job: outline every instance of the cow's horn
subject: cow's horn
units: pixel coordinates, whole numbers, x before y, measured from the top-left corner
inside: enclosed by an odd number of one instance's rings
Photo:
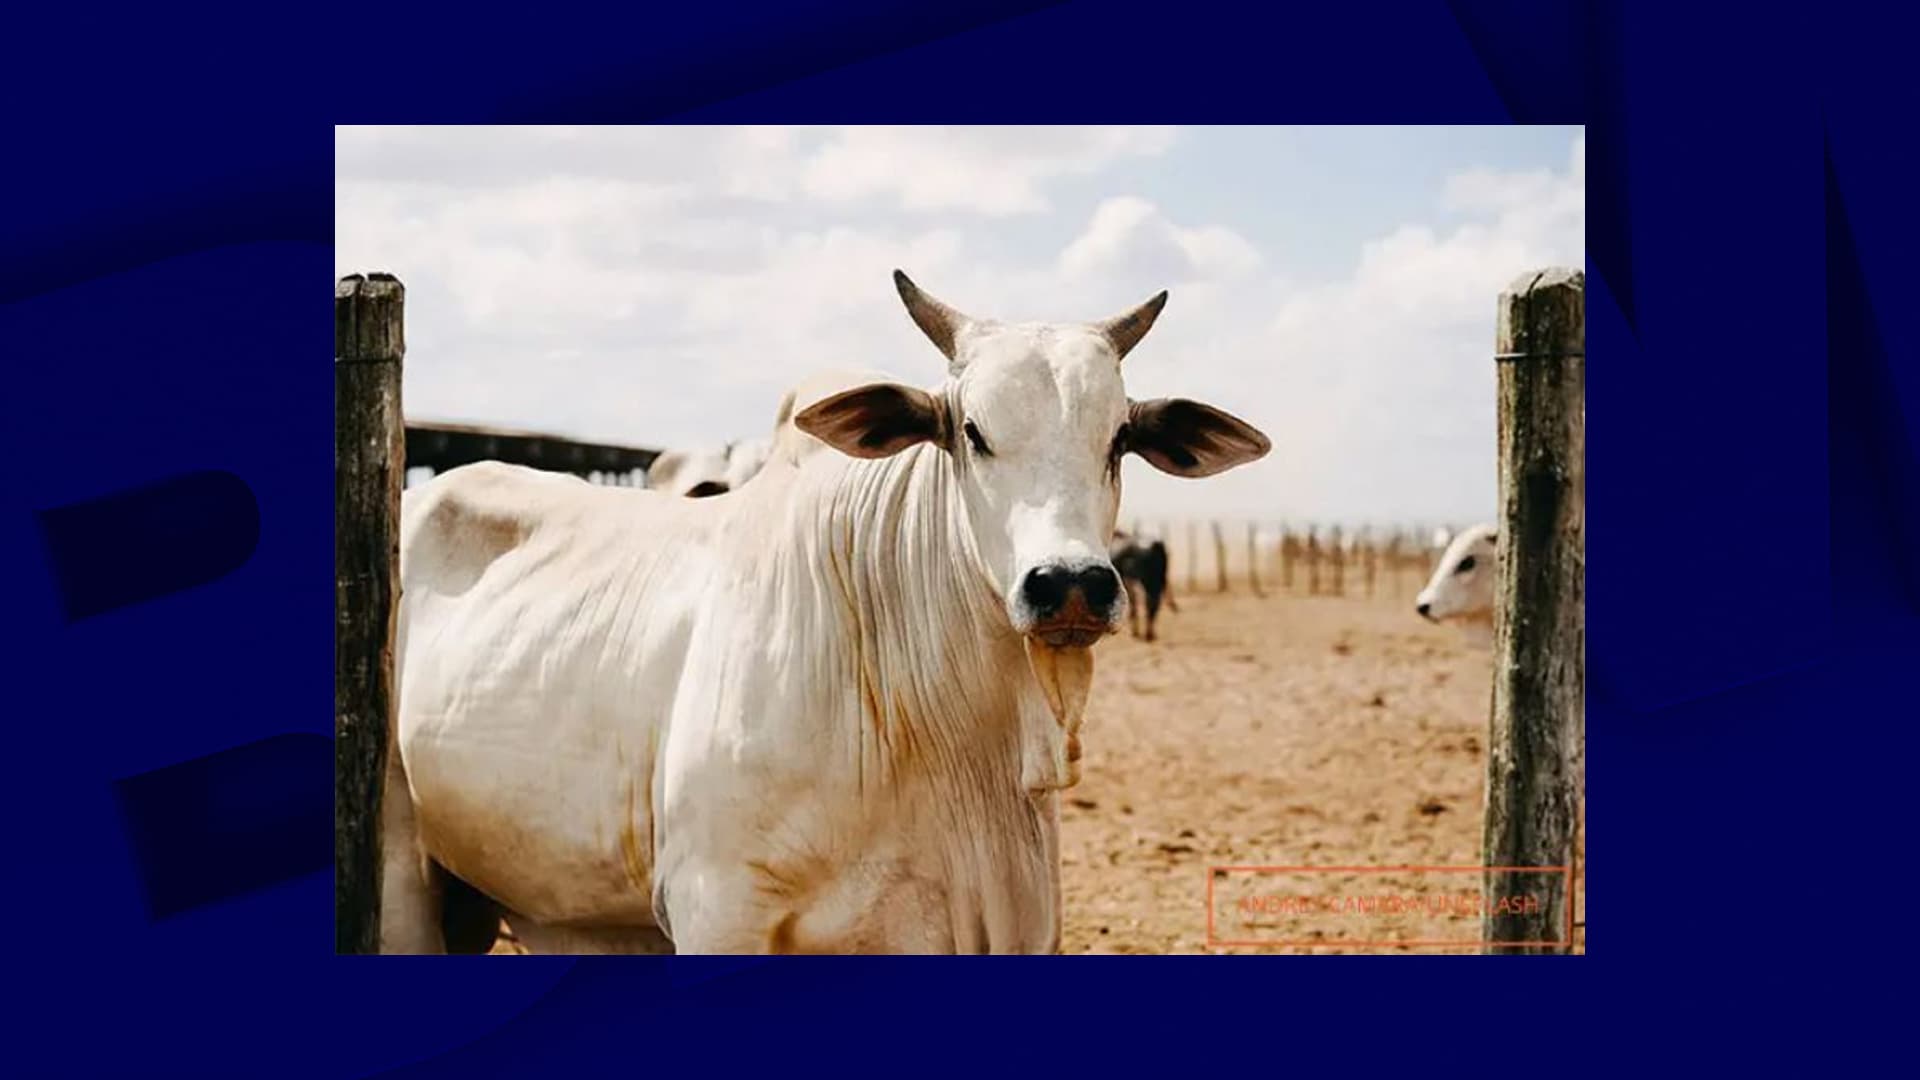
[[[1122,315],[1096,325],[1108,337],[1118,357],[1123,358],[1135,347],[1153,325],[1168,299],[1168,292],[1164,290],[1136,308]]]
[[[896,269],[893,273],[894,283],[911,317],[923,332],[950,361],[954,359],[958,332],[971,321],[966,316],[920,290],[903,271]]]

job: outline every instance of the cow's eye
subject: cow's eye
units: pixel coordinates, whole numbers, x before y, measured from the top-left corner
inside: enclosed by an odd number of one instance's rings
[[[1475,568],[1476,560],[1474,556],[1469,555],[1462,560],[1456,568],[1455,574],[1460,574],[1470,572]]]
[[[991,456],[991,452],[977,426],[969,419],[964,425],[963,430],[974,451],[983,456]]]

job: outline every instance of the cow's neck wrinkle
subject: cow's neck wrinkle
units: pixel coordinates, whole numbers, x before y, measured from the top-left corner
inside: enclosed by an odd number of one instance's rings
[[[951,456],[939,447],[923,444],[882,460],[853,462],[823,494],[822,523],[810,548],[812,570],[836,605],[846,671],[854,678],[862,727],[863,778],[890,787],[905,780],[968,788],[987,796],[1021,797],[1022,720],[1045,707],[1003,605],[980,571]]]
[[[769,647],[771,660],[796,681],[791,692],[812,695],[806,714],[776,713],[770,722],[808,725],[798,736],[846,752],[827,776],[809,777],[809,784],[857,786],[856,817],[837,820],[835,839],[883,861],[901,890],[908,877],[934,884],[950,905],[956,941],[982,942],[1005,951],[1058,941],[1060,900],[1057,798],[1029,794],[1029,780],[1048,759],[1038,737],[1057,728],[1000,599],[975,555],[952,458],[940,447],[920,445],[883,460],[813,460],[746,506],[777,506],[786,524],[775,542],[740,535],[759,554],[743,587],[758,597],[757,610],[779,611],[784,629]]]

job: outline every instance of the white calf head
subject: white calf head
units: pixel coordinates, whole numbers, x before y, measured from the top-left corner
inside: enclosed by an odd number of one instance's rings
[[[1429,582],[1416,598],[1416,609],[1420,615],[1434,621],[1491,621],[1493,616],[1497,528],[1492,524],[1479,524],[1465,529],[1447,546]]]
[[[722,494],[730,490],[727,453],[719,451],[667,450],[657,456],[647,470],[647,487],[677,496],[700,497]]]
[[[890,382],[865,383],[823,398],[795,414],[794,425],[845,453],[862,458],[885,457],[926,441],[952,456],[974,553],[1015,630],[1053,646],[1083,646],[1118,628],[1126,603],[1107,553],[1120,497],[1120,458],[1131,451],[1174,476],[1207,476],[1262,457],[1270,447],[1262,433],[1220,410],[1182,399],[1128,400],[1120,362],[1150,328],[1167,300],[1164,292],[1125,315],[1095,324],[1005,324],[969,318],[923,293],[897,270],[895,283],[912,318],[949,360],[949,378],[934,392]]]

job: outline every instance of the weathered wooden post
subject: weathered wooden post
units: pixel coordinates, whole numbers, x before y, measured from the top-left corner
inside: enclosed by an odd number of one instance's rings
[[[1293,584],[1293,566],[1296,553],[1295,548],[1296,541],[1290,530],[1283,524],[1280,531],[1280,548],[1279,552],[1281,585],[1284,591],[1291,591]]]
[[[1347,553],[1347,544],[1340,527],[1336,525],[1332,529],[1330,543],[1332,578],[1331,592],[1337,596],[1344,596],[1344,572]]]
[[[1259,568],[1258,528],[1256,522],[1248,521],[1247,528],[1248,574],[1250,589],[1256,598],[1265,596],[1260,585]]]
[[[336,951],[345,955],[378,953],[381,858],[378,840],[383,778],[387,761],[394,682],[394,630],[398,596],[398,540],[400,497],[405,470],[401,387],[404,350],[404,286],[390,274],[346,276],[337,283],[335,300],[336,446],[336,692],[335,861]]]
[[[1555,267],[1522,276],[1499,298],[1496,341],[1500,526],[1495,613],[1495,677],[1489,753],[1484,848],[1488,867],[1571,868],[1584,775],[1584,273]],[[1503,912],[1490,908],[1484,926],[1487,952],[1562,953],[1571,951],[1570,870],[1557,873],[1487,874],[1487,897],[1526,893],[1539,898]]]
[[[1229,591],[1227,572],[1227,550],[1221,526],[1218,520],[1212,520],[1210,526],[1214,542],[1216,581],[1216,591],[1223,593]]]
[[[1308,567],[1308,595],[1317,595],[1321,592],[1320,577],[1320,549],[1316,526],[1308,526],[1305,555]]]
[[[1198,572],[1198,558],[1197,523],[1190,518],[1187,528],[1188,570],[1186,583],[1188,590],[1197,592]]]

